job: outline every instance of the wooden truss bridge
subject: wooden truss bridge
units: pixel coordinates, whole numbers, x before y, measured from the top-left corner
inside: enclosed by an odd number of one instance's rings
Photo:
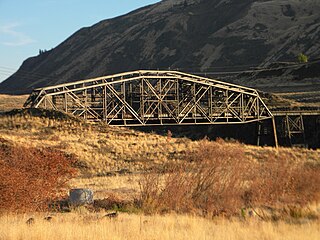
[[[91,121],[103,121],[110,125],[125,126],[183,125],[206,124],[241,124],[268,120],[272,122],[275,145],[277,145],[277,136],[274,116],[258,94],[257,90],[220,81],[175,71],[135,71],[96,78],[36,89],[32,93],[27,100],[24,107],[33,108],[41,108],[59,110]]]

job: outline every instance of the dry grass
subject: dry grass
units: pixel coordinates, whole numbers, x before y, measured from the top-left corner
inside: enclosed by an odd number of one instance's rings
[[[254,219],[249,221],[230,220],[220,219],[211,220],[192,216],[172,215],[155,215],[151,216],[120,214],[117,219],[102,218],[103,213],[95,214],[61,214],[54,216],[52,222],[47,222],[43,220],[43,215],[35,215],[35,224],[29,227],[25,222],[29,216],[4,216],[0,217],[0,240],[16,240],[20,239],[29,240],[36,240],[45,239],[50,240],[63,239],[67,240],[72,239],[92,239],[96,240],[103,239],[183,239],[224,239],[244,239],[248,240],[259,239],[269,240],[298,239],[304,239],[315,240],[319,239],[320,231],[320,221],[312,222],[307,221],[299,224],[291,224],[284,222],[279,222],[275,224],[271,222],[262,222]]]
[[[123,192],[125,195],[136,194],[139,189],[137,182],[137,174],[143,172],[147,169],[156,169],[161,170],[166,162],[178,163],[186,159],[188,153],[192,152],[199,147],[199,141],[194,141],[184,138],[174,138],[168,139],[167,137],[154,134],[148,134],[128,129],[115,127],[110,127],[103,125],[92,125],[81,122],[76,122],[71,119],[62,120],[44,117],[37,117],[25,115],[4,116],[0,116],[0,133],[1,137],[15,144],[25,146],[31,146],[38,148],[51,147],[76,156],[80,163],[79,167],[82,173],[78,179],[72,181],[72,187],[78,187],[85,186],[98,191],[98,196],[105,197],[111,190],[118,193]],[[320,162],[320,151],[294,148],[281,148],[277,150],[271,147],[258,147],[243,145],[236,143],[223,142],[223,148],[227,149],[235,146],[243,149],[246,156],[250,161],[255,162],[263,161],[271,154],[285,154],[291,159],[306,162]],[[112,186],[112,182],[116,182],[109,175],[122,175],[122,173],[136,173],[130,177],[136,178],[134,186],[130,180],[123,180],[122,185]]]
[[[174,161],[178,161],[183,159],[186,151],[191,149],[198,144],[188,139],[172,139],[168,141],[167,137],[160,136],[155,134],[148,134],[123,128],[111,127],[104,125],[93,125],[67,120],[63,121],[45,118],[25,116],[6,116],[0,117],[0,133],[4,139],[9,140],[17,144],[24,145],[31,145],[34,147],[52,147],[66,152],[78,156],[79,161],[83,163],[82,170],[83,174],[90,175],[106,176],[112,172],[123,172],[127,171],[134,172],[145,170],[145,168],[161,167],[163,163],[169,160]]]
[[[0,116],[0,133],[3,138],[12,142],[18,144],[36,147],[52,147],[76,155],[83,164],[82,169],[83,174],[89,176],[107,176],[110,172],[125,171],[136,172],[143,171],[147,168],[161,167],[167,161],[178,162],[186,158],[186,153],[191,151],[199,146],[199,142],[190,140],[185,138],[172,138],[168,141],[167,137],[161,136],[154,134],[148,134],[124,128],[110,127],[103,125],[92,125],[81,122],[76,122],[72,120],[58,120],[42,117],[33,117],[26,115],[21,116]],[[315,151],[304,149],[292,149],[280,148],[279,152],[287,152],[292,158],[299,159],[303,161],[319,161],[320,157],[320,150]],[[270,146],[265,148],[241,145],[248,157],[254,161],[265,158],[268,153],[278,151]],[[225,147],[232,147],[235,143],[226,143]]]
[[[119,175],[104,177],[75,178],[70,181],[70,188],[88,188],[93,190],[95,199],[101,199],[106,198],[110,196],[114,196],[126,200],[131,200],[138,197],[140,188],[139,184],[141,179],[141,174],[130,174],[126,175]]]
[[[9,111],[13,109],[17,109],[22,108],[24,103],[28,97],[28,95],[10,95],[0,94],[0,112],[3,111]]]

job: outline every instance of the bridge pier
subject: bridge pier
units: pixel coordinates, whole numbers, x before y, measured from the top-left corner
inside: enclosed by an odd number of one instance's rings
[[[292,142],[295,137],[299,137],[303,139],[303,143],[304,147],[306,147],[305,130],[303,118],[302,114],[295,116],[289,116],[287,113],[286,115],[283,119],[283,124],[285,135],[289,140],[289,142],[291,146],[296,143],[294,143]]]
[[[287,111],[274,111],[273,114],[276,119],[276,124],[278,135],[278,139],[281,140],[281,145],[286,146],[290,146],[318,148],[320,147],[320,141],[317,135],[320,131],[320,122],[316,119],[320,118],[320,111],[304,110],[295,110]]]
[[[278,126],[275,116],[268,121],[261,121],[257,122],[256,129],[256,145],[259,146],[273,146],[277,148],[279,147],[278,132]]]

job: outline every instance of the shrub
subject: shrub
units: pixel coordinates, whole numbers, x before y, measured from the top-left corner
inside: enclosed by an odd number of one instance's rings
[[[299,63],[307,63],[308,61],[308,57],[302,53],[301,52],[298,56],[298,59]]]
[[[320,187],[319,183],[320,179],[320,167],[313,164],[306,164],[306,162],[299,160],[294,160],[290,158],[290,155],[284,152],[277,153],[270,153],[266,155],[265,159],[256,166],[253,170],[251,182],[248,194],[250,191],[250,197],[245,200],[251,205],[266,205],[271,207],[275,207],[293,205],[298,205],[303,206],[314,201],[319,200]]]
[[[218,215],[233,215],[241,213],[241,209],[249,208],[254,209],[278,209],[295,206],[302,207],[319,199],[320,187],[320,166],[315,164],[308,164],[304,161],[295,158],[287,151],[283,149],[275,151],[266,151],[261,161],[253,160],[246,156],[243,145],[236,143],[226,143],[221,140],[214,142],[204,140],[199,143],[199,147],[189,154],[188,159],[177,163],[173,163],[165,168],[165,173],[148,173],[141,180],[141,191],[140,202],[143,209],[147,213],[175,211],[181,213],[196,213],[207,216]]]
[[[210,142],[206,140],[202,140],[199,145],[199,148],[189,154],[189,160],[168,166],[164,175],[154,174],[145,175],[141,182],[141,196],[142,206],[145,211],[150,212],[154,211],[161,212],[165,212],[173,210],[180,213],[191,212],[196,212],[207,215],[231,214],[242,206],[241,195],[245,187],[245,181],[247,177],[247,170],[249,167],[249,162],[245,157],[243,149],[237,145],[231,145],[226,148],[226,144],[220,141],[216,142]]]
[[[32,211],[37,211],[46,210],[50,201],[55,200],[63,195],[66,184],[69,179],[77,173],[72,166],[74,160],[66,157],[64,153],[53,149],[38,149],[12,145],[8,142],[0,138],[0,190],[1,194],[0,201],[0,211],[15,211],[19,212]]]

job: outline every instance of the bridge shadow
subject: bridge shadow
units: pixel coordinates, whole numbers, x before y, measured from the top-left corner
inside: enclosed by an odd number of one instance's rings
[[[168,133],[174,138],[186,137],[192,140],[199,140],[206,138],[213,140],[220,138],[231,141],[237,141],[246,144],[264,146],[274,146],[274,138],[272,125],[271,121],[264,121],[260,123],[258,122],[245,124],[219,125],[186,125],[164,126],[142,127],[134,127],[135,130],[146,132],[152,132],[164,136],[168,136]],[[279,118],[276,118],[276,125],[279,145],[287,147],[304,147],[314,149],[320,149],[320,119],[317,117],[309,117],[304,120],[305,131],[303,135],[296,135],[290,139],[287,137],[283,128],[283,119]]]
[[[230,141],[236,141],[247,144],[253,145],[257,145],[259,140],[260,145],[265,145],[274,146],[274,140],[272,132],[271,133],[272,127],[270,123],[266,131],[262,133],[258,133],[258,123],[251,123],[249,124],[227,125],[199,125],[167,126],[145,127],[135,127],[134,129],[139,131],[148,132],[152,132],[164,136],[172,135],[173,138],[177,138],[184,137],[188,138],[192,140],[200,140],[206,138],[213,140],[220,138]]]

